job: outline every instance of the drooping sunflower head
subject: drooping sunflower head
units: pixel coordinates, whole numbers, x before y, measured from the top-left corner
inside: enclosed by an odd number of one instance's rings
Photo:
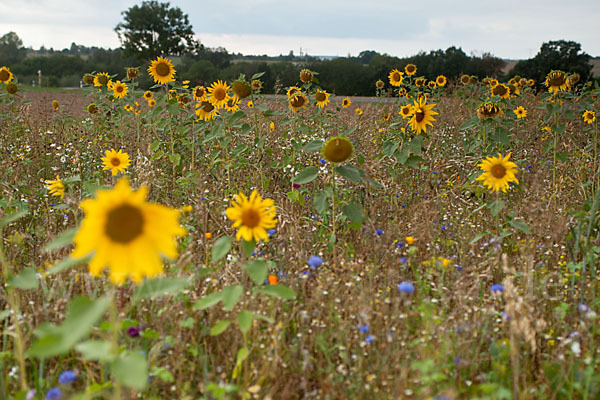
[[[207,100],[205,100],[198,104],[197,104],[195,112],[199,120],[209,121],[217,114],[217,110],[212,103]]]
[[[469,82],[471,84],[477,84],[478,82],[478,77],[474,75],[472,75],[471,77],[470,75]]]
[[[297,93],[301,91],[301,89],[295,86],[290,86],[287,91],[287,95],[288,99],[290,99]]]
[[[519,106],[514,110],[513,111],[514,113],[518,119],[521,119],[526,117],[527,115],[527,111],[523,106]]]
[[[152,61],[147,71],[153,79],[155,83],[165,85],[171,82],[175,82],[175,75],[176,71],[171,61],[165,58],[161,57],[157,57],[157,59]]]
[[[405,104],[407,105],[402,106],[399,112],[399,116],[400,115],[405,119],[411,116],[413,112],[413,106],[409,104]]]
[[[435,111],[433,111],[434,104],[427,104],[427,97],[422,97],[415,101],[414,102],[413,109],[413,113],[411,118],[409,122],[412,130],[418,135],[422,132],[426,132],[427,125],[433,126],[434,119],[433,116],[439,114]]]
[[[393,69],[389,74],[388,78],[391,85],[394,86],[398,87],[402,85],[403,81],[403,73],[398,70],[399,69]]]
[[[529,79],[527,80],[527,84],[529,87],[533,87],[535,84],[535,80],[533,79]]]
[[[214,83],[208,88],[208,92],[209,96],[208,99],[217,109],[224,108],[230,88],[225,81],[225,83],[220,80]]]
[[[330,96],[331,95],[324,90],[318,90],[315,94],[315,98],[317,107],[322,108],[323,108],[330,102],[329,98]]]
[[[300,72],[300,80],[304,83],[308,83],[313,81],[314,76],[313,72],[308,69],[302,69]]]
[[[15,83],[11,82],[5,86],[5,88],[6,92],[12,95],[16,94],[18,91],[18,87]]]
[[[300,109],[305,108],[308,103],[308,98],[302,92],[298,91],[289,98],[289,105],[291,110],[295,112],[299,111]]]
[[[416,65],[412,64],[407,64],[404,69],[405,73],[410,76],[414,75],[417,71],[417,69]]]
[[[330,162],[335,163],[339,163],[343,162],[347,160],[352,156],[353,150],[353,146],[351,142],[346,138],[341,136],[337,136],[328,140],[324,145],[322,149],[322,154],[325,159]]]
[[[436,88],[436,86],[437,86],[435,81],[429,81],[428,84],[428,88],[432,90]]]
[[[385,87],[385,83],[380,79],[376,81],[376,88],[379,89],[383,89]]]
[[[592,124],[596,119],[595,112],[588,110],[586,110],[583,114],[582,116],[585,122],[589,124]]]
[[[94,86],[96,87],[100,87],[107,86],[109,81],[110,81],[110,76],[109,74],[105,72],[101,72],[101,73],[96,74],[93,80]]]
[[[153,96],[153,92],[149,91],[146,91],[143,96],[145,100],[150,101],[148,100],[153,99],[154,95]]]
[[[546,76],[545,84],[548,89],[550,93],[562,91],[566,91],[570,89],[570,83],[568,78],[565,72],[557,70],[553,70]]]
[[[470,76],[465,74],[463,74],[460,79],[461,83],[465,85],[469,84],[470,82]]]
[[[138,78],[139,76],[139,72],[138,68],[134,67],[128,67],[126,73],[127,79],[132,80],[134,80]]]
[[[351,100],[347,97],[343,99],[342,104],[343,108],[347,108],[352,104]]]
[[[521,78],[519,81],[518,85],[521,87],[523,87],[527,86],[527,82],[529,81],[525,78]]]
[[[421,77],[420,77],[415,80],[415,85],[418,87],[422,87],[424,86],[426,81],[425,78]]]
[[[0,83],[8,83],[12,81],[13,77],[13,75],[9,68],[5,66],[4,66],[0,68]]]
[[[94,82],[94,75],[87,73],[85,73],[82,79],[84,83],[88,85],[92,85]]]
[[[254,80],[252,80],[251,84],[252,90],[254,90],[256,92],[260,91],[262,88],[262,83],[260,80],[256,79]]]
[[[479,105],[477,109],[477,114],[480,119],[492,119],[497,117],[503,113],[500,108],[495,102],[488,101]]]
[[[131,161],[128,153],[124,152],[120,149],[118,152],[113,149],[105,151],[105,157],[102,157],[101,159],[104,165],[103,170],[111,170],[112,175],[115,176],[120,172],[124,173],[128,166],[130,165]]]
[[[519,90],[518,86],[517,86],[513,84],[509,84],[508,86],[509,90],[509,94],[511,98],[512,97],[516,96],[520,94],[520,90]]]
[[[232,89],[235,94],[239,99],[243,99],[251,95],[251,90],[252,90],[250,85],[244,80],[246,79],[240,79],[239,77],[239,79],[233,82],[232,85]]]
[[[445,86],[447,82],[447,78],[443,75],[439,75],[436,79],[436,82],[438,86],[443,87]]]
[[[484,172],[475,180],[481,180],[486,187],[493,192],[501,190],[506,193],[510,182],[519,183],[515,175],[518,172],[517,165],[509,160],[511,153],[509,153],[504,159],[499,152],[498,157],[486,157],[486,159],[480,162],[478,165]]]
[[[574,73],[569,76],[569,82],[571,86],[575,86],[580,80],[581,78],[580,74],[576,73]]]
[[[58,101],[57,100],[53,100],[51,104],[53,109],[57,111],[59,110],[60,106]]]
[[[195,101],[200,102],[204,101],[206,99],[207,95],[207,94],[206,90],[204,86],[196,86],[193,90],[193,97]]]
[[[126,84],[119,81],[116,81],[112,86],[113,96],[116,98],[123,98],[128,92],[128,87]]]
[[[277,225],[276,214],[276,210],[273,199],[262,199],[257,190],[253,190],[249,198],[240,192],[237,197],[232,200],[232,207],[226,208],[226,215],[230,220],[234,221],[233,228],[239,228],[235,238],[238,240],[242,239],[247,242],[256,241],[262,239],[267,243],[269,239],[268,230],[273,228]]]
[[[492,96],[498,96],[501,98],[508,99],[510,96],[510,91],[509,87],[503,84],[499,83],[491,88],[491,92]]]

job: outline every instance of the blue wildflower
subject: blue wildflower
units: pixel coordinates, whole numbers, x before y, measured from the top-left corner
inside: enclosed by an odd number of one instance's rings
[[[369,331],[369,329],[370,329],[368,325],[363,325],[361,326],[360,326],[359,330],[361,333],[365,333]]]
[[[409,294],[413,292],[415,290],[414,285],[409,282],[404,281],[399,284],[398,285],[397,287],[400,292],[408,293]]]
[[[374,336],[371,334],[369,334],[365,339],[365,343],[369,344],[370,343],[374,340]]]
[[[71,370],[66,370],[60,374],[58,380],[61,384],[65,385],[70,383],[76,380],[76,376],[74,372]]]
[[[276,233],[276,229],[272,228],[273,229],[269,229],[267,232],[269,236],[271,236],[275,234]]]
[[[310,256],[307,261],[307,263],[310,267],[314,269],[322,265],[323,261],[321,257],[317,256]]]
[[[493,284],[491,287],[491,291],[494,292],[503,292],[503,288],[504,289],[502,284]]]
[[[53,387],[46,393],[46,397],[44,397],[48,400],[60,400],[62,396],[62,391],[57,387]]]
[[[378,236],[382,235],[384,231],[382,229],[378,229],[377,228],[376,233]]]

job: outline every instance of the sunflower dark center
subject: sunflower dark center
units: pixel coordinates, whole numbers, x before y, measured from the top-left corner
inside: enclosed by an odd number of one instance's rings
[[[564,74],[558,73],[553,73],[549,78],[549,85],[552,86],[561,86],[565,84],[566,82],[566,77]]]
[[[111,164],[111,165],[115,166],[119,166],[121,163],[120,159],[116,157],[114,157],[110,160]]]
[[[424,119],[425,117],[425,113],[421,110],[419,110],[419,111],[415,113],[415,118],[417,123],[421,123]]]
[[[200,98],[204,96],[205,94],[204,90],[202,89],[196,89],[195,96],[196,94],[196,97]]]
[[[222,88],[219,87],[214,90],[213,95],[216,99],[220,101],[225,99],[226,97],[226,91]]]
[[[105,233],[112,241],[125,244],[130,242],[142,234],[144,223],[144,218],[139,208],[133,206],[128,204],[123,204],[113,209],[108,213],[105,228]]]
[[[202,108],[204,112],[209,113],[214,110],[214,106],[209,102],[206,102],[206,101],[202,103]]]
[[[242,218],[243,225],[250,228],[254,228],[259,225],[261,218],[260,219],[260,214],[254,209],[247,209],[242,212],[241,220]]]
[[[407,72],[411,73],[415,71],[415,66],[411,65],[408,65],[407,68]]]
[[[291,99],[290,103],[292,107],[297,108],[301,107],[304,105],[305,101],[304,97],[301,95],[296,95]]]
[[[120,85],[116,87],[116,92],[120,93],[123,92],[124,88],[124,87]]]
[[[102,85],[103,85],[107,84],[108,80],[108,77],[104,75],[99,75],[98,78],[98,82]]]
[[[169,65],[163,62],[161,62],[156,65],[156,72],[158,76],[164,77],[168,76],[170,73],[171,69]]]
[[[492,167],[490,171],[490,172],[493,177],[499,179],[503,178],[506,174],[506,169],[503,165],[499,164],[497,164],[493,166]]]
[[[493,94],[496,95],[502,96],[506,94],[507,92],[507,87],[503,85],[495,85],[493,89]]]
[[[8,80],[10,76],[7,70],[3,69],[1,69],[0,72],[0,81],[6,81]]]
[[[397,81],[396,82],[400,81],[401,77],[401,76],[398,72],[394,72],[392,76],[393,81]]]
[[[317,95],[316,93],[315,97],[318,102],[322,102],[326,100],[326,95],[322,92],[317,92]]]

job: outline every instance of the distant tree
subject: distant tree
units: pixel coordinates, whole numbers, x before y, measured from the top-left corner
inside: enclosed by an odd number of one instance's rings
[[[375,51],[371,50],[364,50],[366,51],[361,51],[358,56],[358,59],[364,64],[369,64],[369,63],[374,56],[380,54]]]
[[[26,50],[23,46],[23,42],[15,32],[10,32],[0,37],[0,66],[5,65],[9,67],[18,63],[25,58],[26,54]]]
[[[136,5],[123,12],[124,21],[118,24],[115,29],[126,55],[136,56],[139,60],[150,60],[159,56],[180,55],[199,52],[203,46],[195,39],[193,29],[189,22],[188,15],[183,13],[179,7],[171,7],[169,3],[161,3],[154,0],[150,1],[143,1],[141,5]]]
[[[543,43],[539,51],[535,57],[527,60],[519,61],[509,73],[510,76],[519,75],[525,77],[534,79],[540,84],[544,81],[548,73],[553,70],[561,70],[570,73],[578,73],[584,81],[588,79],[593,66],[589,62],[591,57],[586,53],[581,51],[581,46],[578,42],[570,41],[560,40]]]

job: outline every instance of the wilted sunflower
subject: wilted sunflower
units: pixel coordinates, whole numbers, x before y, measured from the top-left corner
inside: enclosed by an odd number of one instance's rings
[[[434,81],[429,81],[428,84],[429,89],[433,90],[434,89],[436,88],[436,82]]]
[[[533,79],[529,79],[527,80],[527,84],[529,87],[533,87],[535,84],[535,80]]]
[[[143,96],[145,100],[149,101],[150,100],[154,98],[153,94],[154,93],[150,91],[146,91]]]
[[[262,199],[257,190],[253,190],[249,198],[240,192],[232,202],[232,207],[226,208],[226,215],[230,220],[234,221],[233,228],[239,228],[235,238],[238,240],[242,239],[247,242],[263,240],[268,243],[269,236],[267,231],[275,227],[277,223],[274,201],[270,199]]]
[[[289,98],[289,106],[292,111],[295,112],[299,111],[300,109],[305,108],[308,103],[308,98],[302,93],[298,91]]]
[[[509,87],[503,84],[499,83],[491,88],[491,92],[492,96],[498,96],[501,98],[506,99],[510,98],[510,91]]]
[[[121,149],[117,152],[113,149],[105,151],[105,157],[100,158],[104,164],[103,170],[111,170],[113,176],[117,175],[120,172],[124,173],[126,169],[131,163],[129,155]]]
[[[361,116],[363,114],[363,110],[361,108],[357,107],[355,110],[355,113],[359,116]]]
[[[461,83],[465,85],[469,84],[470,83],[470,79],[471,77],[469,75],[463,74],[460,79]]]
[[[405,73],[410,76],[414,75],[416,73],[417,69],[416,65],[412,64],[407,64],[404,69]]]
[[[313,72],[308,69],[302,69],[300,72],[300,80],[304,83],[308,83],[313,81],[314,76]]]
[[[388,78],[391,85],[394,86],[398,87],[402,85],[403,81],[403,73],[398,70],[399,69],[393,69],[389,74]]]
[[[204,100],[196,106],[196,108],[195,112],[199,120],[209,121],[216,115],[217,111],[215,107],[207,100]]]
[[[554,70],[549,73],[546,78],[545,82],[546,88],[547,86],[550,93],[556,92],[557,93],[560,91],[566,91],[570,89],[570,83],[568,78],[565,72],[557,70]]]
[[[527,86],[528,80],[525,78],[521,78],[519,81],[519,85],[520,87],[524,87]]]
[[[570,86],[575,86],[580,80],[581,79],[580,74],[576,73],[574,73],[569,76],[569,80]]]
[[[53,109],[56,111],[58,111],[60,107],[60,105],[58,101],[57,100],[53,100],[51,104]]]
[[[439,114],[432,110],[435,104],[426,104],[426,97],[422,97],[415,101],[414,100],[413,114],[409,122],[412,130],[418,135],[422,132],[420,131],[426,132],[427,125],[433,126],[432,122],[436,120],[432,116]]]
[[[585,122],[589,124],[592,124],[596,119],[595,113],[586,109],[582,116]]]
[[[351,100],[347,97],[343,99],[342,104],[343,108],[347,108],[352,104]]]
[[[288,99],[291,99],[296,93],[301,92],[301,89],[295,86],[290,86],[287,91],[287,95]]]
[[[119,81],[116,81],[112,86],[113,96],[116,98],[123,98],[128,92],[128,87],[126,84]]]
[[[261,90],[262,88],[262,82],[259,80],[252,80],[251,84],[252,90],[256,91],[257,92]]]
[[[447,79],[444,75],[440,75],[436,78],[436,82],[438,86],[443,87],[447,84]]]
[[[133,80],[138,78],[139,76],[139,72],[138,68],[133,67],[129,67],[128,69],[127,67],[126,75],[129,80]]]
[[[82,79],[85,84],[90,85],[94,84],[94,77],[92,74],[86,73],[83,77]]]
[[[11,82],[13,78],[13,75],[8,67],[4,66],[0,68],[0,83],[6,83],[4,84]]]
[[[213,83],[208,89],[208,93],[209,95],[208,100],[218,109],[223,108],[227,100],[228,90],[229,92],[230,88],[227,83],[220,80]]]
[[[475,179],[482,181],[484,185],[493,192],[502,190],[505,194],[510,182],[519,183],[515,175],[518,172],[517,165],[509,160],[511,153],[509,153],[504,159],[499,152],[498,157],[486,157],[486,160],[481,161],[478,166],[485,172]]]
[[[105,72],[100,72],[102,73],[98,73],[94,76],[93,83],[95,87],[100,87],[107,86],[108,83],[110,79],[110,75],[109,74]]]
[[[55,180],[46,180],[45,183],[46,187],[48,190],[49,194],[55,196],[60,197],[61,201],[64,197],[65,191],[65,187],[64,183],[60,180],[59,176],[57,175]]]
[[[331,95],[324,90],[318,90],[315,94],[315,98],[317,107],[322,108],[323,108],[330,102],[329,97]]]
[[[518,86],[517,86],[513,84],[509,84],[508,86],[510,95],[512,97],[516,96],[520,94],[520,90],[519,90]]]
[[[526,109],[522,106],[519,106],[514,110],[513,111],[518,119],[526,118],[527,117],[527,113]]]
[[[470,75],[469,82],[471,84],[477,84],[478,82],[478,77],[473,75],[471,77]]]
[[[5,86],[5,88],[6,92],[12,95],[16,94],[18,91],[18,87],[15,83],[11,82]]]
[[[385,87],[385,83],[380,79],[376,81],[376,88],[379,89],[383,89]]]
[[[243,99],[251,95],[251,90],[252,92],[251,86],[244,80],[246,79],[238,79],[232,83],[232,89],[235,94],[239,99]]]
[[[477,114],[480,119],[492,119],[497,117],[502,114],[502,112],[498,105],[493,102],[489,101],[483,103],[478,106],[477,110]]]
[[[234,112],[238,110],[239,108],[240,98],[235,95],[233,96],[227,96],[227,99],[224,107],[227,111]]]
[[[405,119],[409,117],[413,114],[413,109],[412,105],[408,104],[407,104],[403,106],[402,106],[399,112],[399,116],[400,115]]]
[[[98,112],[98,108],[96,104],[92,103],[88,105],[87,108],[88,113],[92,114],[96,114]]]
[[[415,80],[415,85],[418,87],[422,87],[424,86],[426,81],[425,78],[421,77],[420,77]]]
[[[330,162],[335,163],[339,163],[343,162],[347,160],[352,156],[353,150],[353,146],[351,142],[346,138],[341,136],[337,136],[330,139],[323,145],[322,150],[322,154],[325,159]]]
[[[85,215],[79,230],[73,239],[75,247],[70,256],[77,258],[94,253],[88,268],[91,275],[98,277],[107,266],[110,270],[110,280],[116,284],[122,284],[128,277],[138,284],[145,277],[153,277],[163,273],[163,265],[161,255],[174,259],[178,256],[176,238],[185,235],[187,231],[178,223],[180,211],[157,204],[145,202],[148,190],[145,186],[134,192],[130,187],[128,180],[124,178],[119,181],[112,190],[98,190],[96,199],[85,199],[79,204]]]
[[[175,76],[176,70],[175,70],[171,61],[165,58],[161,57],[157,57],[157,59],[152,61],[150,66],[148,67],[147,71],[153,79],[155,83],[165,85],[171,82],[175,81]]]
[[[207,94],[206,90],[204,86],[196,86],[193,90],[193,97],[195,101],[200,102],[204,101],[206,99],[207,95]]]

